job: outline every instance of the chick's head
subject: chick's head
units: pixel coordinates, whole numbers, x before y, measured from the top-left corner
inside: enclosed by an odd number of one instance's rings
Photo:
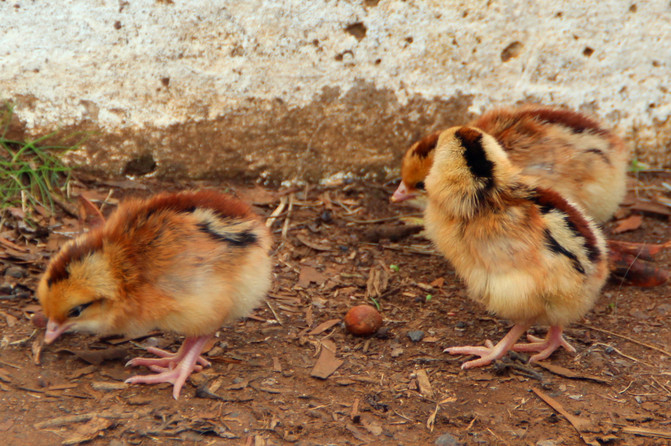
[[[57,256],[53,259],[38,286],[37,296],[48,320],[45,342],[50,344],[66,331],[76,331],[102,334],[112,332],[115,311],[118,301],[119,286],[113,274],[108,260],[101,249],[90,251],[91,245],[76,242],[65,246]]]
[[[513,166],[504,150],[494,137],[478,129],[470,127],[454,127],[443,132],[438,139],[434,154],[433,166],[426,180],[426,187],[431,201],[452,208],[447,210],[453,215],[467,216],[472,214],[485,196],[495,197],[497,191],[507,187],[516,180],[520,169]]]
[[[401,168],[401,182],[397,189],[391,197],[391,202],[400,202],[411,199],[424,194],[425,188],[425,180],[433,162],[433,151],[438,140],[439,132],[436,132],[425,137],[411,146],[404,155]]]

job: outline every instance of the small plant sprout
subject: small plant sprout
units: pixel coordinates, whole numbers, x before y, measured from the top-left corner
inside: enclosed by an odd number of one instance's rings
[[[648,170],[650,167],[648,164],[641,162],[636,158],[634,158],[633,160],[632,158],[629,168],[629,172],[636,174],[640,172]]]
[[[399,266],[395,264],[392,264],[388,267],[394,272],[398,272],[400,271],[400,267]]]
[[[0,120],[0,208],[15,207],[21,206],[25,210],[38,205],[53,210],[54,198],[58,196],[64,195],[70,175],[71,169],[63,163],[61,158],[64,153],[79,147],[80,142],[71,146],[61,146],[44,144],[46,140],[53,137],[57,132],[51,133],[34,140],[17,140],[7,137],[8,132],[14,108],[8,104],[1,107]]]

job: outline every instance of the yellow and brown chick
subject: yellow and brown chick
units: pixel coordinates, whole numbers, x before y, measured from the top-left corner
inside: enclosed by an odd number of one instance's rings
[[[565,197],[581,206],[598,223],[606,222],[617,209],[626,191],[626,166],[628,159],[628,148],[619,137],[588,116],[575,111],[547,106],[526,105],[517,107],[493,109],[467,125],[493,136],[506,152],[512,164],[519,167],[525,175],[535,176],[542,187],[554,189]],[[402,181],[390,199],[393,203],[413,198],[423,193],[425,179],[433,163],[434,151],[440,132],[435,132],[410,146],[403,159],[401,171]]]
[[[207,342],[221,325],[247,315],[263,300],[271,284],[270,233],[259,217],[243,202],[230,196],[213,191],[189,191],[177,193],[164,193],[145,199],[131,199],[122,203],[103,226],[96,228],[65,245],[51,261],[39,284],[37,294],[48,320],[45,342],[50,344],[66,331],[95,333],[100,335],[123,334],[134,337],[159,329],[185,335],[186,339],[177,354],[153,348],[147,350],[160,358],[135,358],[126,365],[147,366],[158,374],[137,376],[127,379],[129,383],[173,383],[173,396],[177,399],[186,380],[193,371],[210,364],[200,355]]]
[[[433,164],[426,179],[428,203],[425,213],[425,226],[428,236],[451,263],[468,288],[470,297],[483,304],[490,312],[513,321],[515,325],[505,337],[496,345],[453,347],[445,350],[451,354],[478,355],[479,359],[468,361],[461,367],[468,368],[486,365],[511,350],[537,352],[530,361],[544,360],[560,346],[575,351],[562,337],[563,327],[581,317],[591,309],[608,275],[606,246],[601,232],[576,204],[572,204],[555,191],[542,187],[534,178],[523,175],[494,137],[474,127],[455,127],[440,134],[435,146]],[[532,324],[547,324],[551,327],[545,340],[534,338],[527,344],[514,344]]]

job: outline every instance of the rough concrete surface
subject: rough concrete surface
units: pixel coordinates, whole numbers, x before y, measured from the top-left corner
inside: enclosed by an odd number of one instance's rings
[[[489,107],[529,101],[569,106],[596,115],[633,143],[636,157],[657,167],[671,167],[671,105],[668,82],[671,77],[671,5],[667,0],[635,1],[610,0],[581,4],[567,0],[539,2],[519,0],[461,1],[288,1],[74,0],[2,0],[0,6],[0,98],[15,103],[16,131],[36,135],[61,127],[63,132],[86,130],[92,135],[73,161],[116,173],[144,173],[156,160],[158,174],[185,174],[199,176],[244,175],[272,180],[319,179],[339,172],[358,175],[393,176],[404,148],[427,131],[463,122]]]

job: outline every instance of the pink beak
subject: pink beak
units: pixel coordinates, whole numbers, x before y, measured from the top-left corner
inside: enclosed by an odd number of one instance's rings
[[[70,328],[71,324],[59,324],[54,321],[50,319],[47,324],[45,336],[44,340],[46,344],[50,344],[58,338],[61,334],[65,332]]]
[[[415,197],[415,194],[409,192],[404,182],[402,180],[398,187],[389,200],[394,203],[405,201]]]

